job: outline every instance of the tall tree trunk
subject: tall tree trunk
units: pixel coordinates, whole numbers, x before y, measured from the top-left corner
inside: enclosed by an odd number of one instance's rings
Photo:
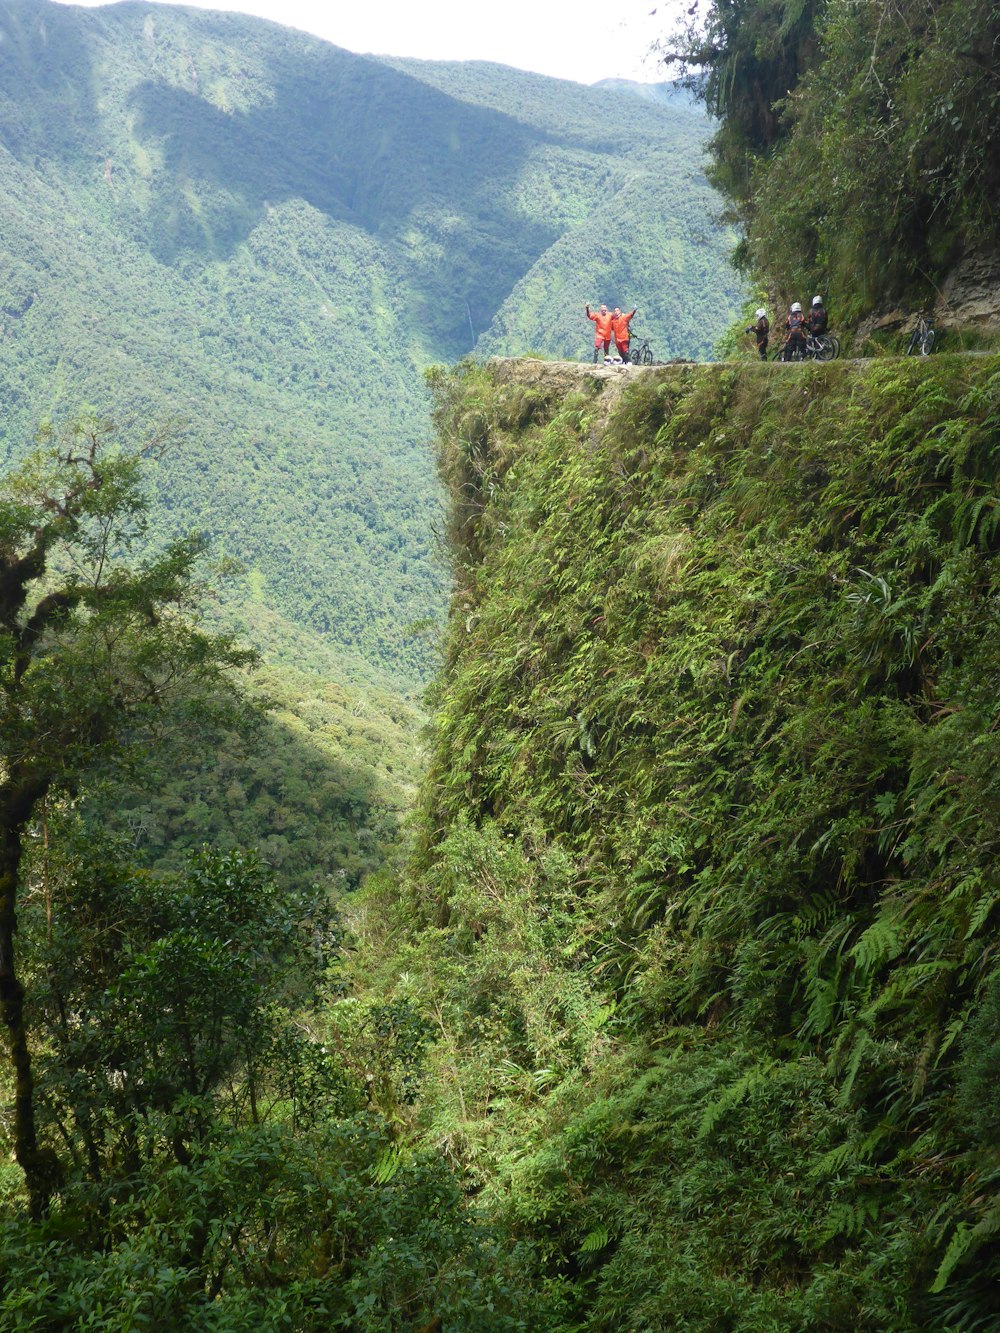
[[[50,1148],[38,1149],[35,1120],[33,1075],[24,1014],[24,989],[17,976],[15,961],[16,908],[19,871],[22,857],[24,829],[38,800],[45,794],[49,783],[40,778],[26,778],[20,781],[12,774],[11,779],[0,788],[0,1021],[5,1029],[15,1077],[14,1128],[15,1156],[25,1175],[32,1215],[37,1218],[44,1214],[61,1175],[58,1159]]]

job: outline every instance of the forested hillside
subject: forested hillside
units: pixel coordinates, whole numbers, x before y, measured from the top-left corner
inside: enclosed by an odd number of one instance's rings
[[[211,726],[199,717],[194,727],[181,716],[172,716],[139,771],[131,771],[125,780],[95,783],[84,805],[88,827],[121,836],[129,843],[136,864],[163,870],[180,868],[205,845],[226,853],[252,849],[260,854],[283,889],[306,882],[321,884],[334,895],[356,888],[364,875],[381,867],[400,837],[419,771],[419,711],[400,697],[372,687],[344,686],[307,671],[259,666],[246,683],[247,703],[238,715]]]
[[[441,69],[367,60],[253,20],[140,4],[84,11],[36,0],[0,0],[0,1014],[6,1054],[0,1073],[0,1324],[5,1329],[312,1329],[441,1326],[493,1333],[521,1328],[534,1295],[521,1287],[522,1255],[469,1208],[463,1179],[438,1151],[404,1143],[400,1110],[416,1098],[431,1020],[409,1000],[360,994],[347,971],[366,934],[347,935],[343,915],[362,877],[396,856],[419,757],[411,693],[428,671],[446,575],[432,560],[441,495],[432,468],[424,366],[490,346],[590,354],[584,301],[637,301],[660,355],[707,353],[736,301],[701,164],[708,122],[688,101],[647,113],[638,137],[618,97],[488,66]],[[248,678],[250,640],[268,661]],[[521,282],[544,317],[522,313]]]
[[[744,360],[624,369],[551,360],[587,358],[583,300],[634,301],[659,351],[703,354],[736,305],[699,160],[707,125],[685,90],[586,89],[493,66],[366,60],[262,23],[133,4],[85,14],[32,0],[0,0],[3,451],[23,456],[36,415],[55,422],[0,485],[0,1089],[0,1328],[17,1333],[78,1329],[322,1333],[991,1333],[1000,1283],[1000,619],[1000,354],[895,356],[790,365]],[[820,288],[856,324],[897,299],[905,313],[996,234],[997,6],[948,0],[708,0],[675,44],[715,112],[714,175],[733,203],[747,275],[774,300]],[[430,653],[406,622],[434,612],[446,577],[452,593],[422,756],[407,701]],[[259,670],[232,627],[281,663]],[[469,349],[544,355],[465,360]]]
[[[427,766],[405,859],[347,897],[270,870],[235,838],[153,871],[107,826],[82,821],[78,800],[97,774],[174,761],[163,732],[231,727],[240,651],[188,621],[196,547],[182,541],[146,563],[134,462],[82,440],[68,459],[36,458],[0,498],[0,1010],[14,1061],[4,1076],[5,1133],[17,1157],[0,1172],[0,1323],[13,1330],[158,1327],[474,1333],[823,1330],[963,1333],[996,1325],[1000,999],[997,963],[997,623],[1000,358],[937,356],[809,366],[738,364],[615,372],[532,361],[469,365],[434,378],[455,587]],[[310,815],[309,737],[345,723],[341,697],[283,707],[296,732],[255,771],[272,809]],[[168,783],[158,827],[184,840]],[[247,788],[221,745],[214,777]]]
[[[431,537],[438,500],[429,457],[423,366],[480,349],[584,354],[589,344],[584,301],[637,301],[660,355],[706,355],[731,314],[735,293],[701,162],[709,124],[691,104],[642,109],[641,126],[609,94],[487,65],[465,67],[375,62],[264,22],[139,3],[85,11],[35,0],[0,3],[0,228],[0,389],[5,403],[0,451],[20,457],[41,417],[71,415],[85,402],[116,421],[128,437],[172,420],[182,437],[162,458],[155,480],[158,527],[207,532],[219,553],[243,562],[245,577],[225,595],[224,614],[270,654],[336,675],[412,688],[430,661],[429,640],[409,627],[439,612],[443,588]]]

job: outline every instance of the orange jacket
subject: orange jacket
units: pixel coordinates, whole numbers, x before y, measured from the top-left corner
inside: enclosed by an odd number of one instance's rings
[[[617,317],[612,319],[612,325],[614,336],[616,343],[628,342],[630,338],[629,324],[636,312],[634,308],[629,314],[622,314]]]
[[[595,322],[595,341],[610,340],[612,333],[612,316],[610,312],[600,313],[591,313],[589,305],[585,307],[588,318]]]

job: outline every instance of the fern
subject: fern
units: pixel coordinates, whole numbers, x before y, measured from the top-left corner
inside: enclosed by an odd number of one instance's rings
[[[878,1216],[880,1207],[879,1200],[872,1196],[866,1196],[854,1201],[833,1204],[817,1238],[819,1246],[825,1245],[835,1238],[843,1236],[849,1239],[856,1239]]]
[[[933,1294],[943,1291],[954,1271],[967,1253],[975,1247],[974,1228],[962,1221],[956,1228],[929,1290]]]
[[[878,994],[868,1007],[866,1016],[871,1019],[912,999],[914,995],[923,992],[931,982],[942,980],[946,974],[956,970],[955,961],[942,959],[923,963],[908,964],[897,971],[890,983]]]
[[[1000,507],[995,496],[988,494],[972,497],[957,508],[954,519],[955,546],[959,547],[971,544],[975,541],[979,546],[989,546],[995,537],[1000,517]]]
[[[878,967],[897,958],[903,947],[903,934],[898,922],[887,918],[879,918],[864,932],[850,953],[861,975],[867,977]]]
[[[606,1225],[602,1225],[587,1233],[580,1245],[578,1253],[582,1255],[588,1255],[596,1253],[605,1248],[609,1243],[611,1236],[610,1230]]]
[[[387,1184],[396,1176],[402,1164],[404,1155],[402,1149],[394,1144],[386,1147],[380,1154],[370,1169],[370,1175],[373,1181],[378,1184]]]
[[[696,1136],[698,1140],[704,1140],[710,1137],[727,1114],[741,1103],[757,1088],[766,1084],[770,1073],[774,1068],[774,1061],[769,1061],[762,1067],[754,1067],[724,1090],[723,1094],[705,1108],[699,1124]]]
[[[986,922],[995,906],[1000,900],[1000,891],[994,890],[990,892],[983,893],[970,916],[969,922],[964,938],[968,940],[978,933]]]
[[[838,1099],[841,1106],[849,1105],[852,1091],[864,1058],[875,1047],[868,1030],[861,1030],[857,1035],[844,1067],[844,1076]]]

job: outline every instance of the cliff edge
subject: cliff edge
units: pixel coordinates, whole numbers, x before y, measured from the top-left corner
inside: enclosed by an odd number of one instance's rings
[[[414,1120],[468,1172],[495,1223],[527,1246],[523,1280],[537,1292],[539,1328],[915,1330],[990,1326],[997,1273],[999,1125],[991,1092],[1000,1076],[1000,895],[995,870],[1000,824],[1000,495],[1000,357],[935,357],[776,368],[748,363],[657,368],[640,374],[535,362],[468,365],[437,383],[440,466],[452,499],[448,529],[457,580],[406,892],[369,899],[403,951],[398,994],[426,1007],[437,1038]]]

